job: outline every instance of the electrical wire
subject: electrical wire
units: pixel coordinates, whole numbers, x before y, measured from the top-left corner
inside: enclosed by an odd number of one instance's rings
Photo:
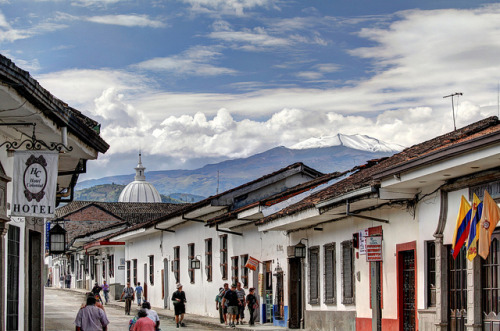
[[[13,111],[17,110],[21,108],[26,104],[28,100],[26,100],[19,106],[14,108],[6,109],[0,109],[0,112],[4,112]]]

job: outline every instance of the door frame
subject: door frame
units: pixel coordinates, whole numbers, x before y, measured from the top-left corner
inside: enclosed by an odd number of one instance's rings
[[[418,330],[417,297],[418,299],[418,288],[417,283],[418,279],[417,264],[417,260],[416,241],[406,243],[396,244],[396,259],[397,281],[397,309],[398,323],[400,330],[403,330],[403,320],[402,316],[403,312],[403,289],[402,291],[403,283],[403,260],[401,256],[403,252],[412,251],[414,255],[415,275],[415,282],[414,286],[415,292],[415,322],[416,330]]]

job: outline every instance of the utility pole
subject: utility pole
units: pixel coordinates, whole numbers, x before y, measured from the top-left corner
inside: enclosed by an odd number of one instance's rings
[[[456,130],[456,124],[455,117],[454,104],[453,97],[456,96],[461,96],[464,94],[460,92],[458,92],[442,97],[445,98],[451,97],[452,105],[453,120],[454,126],[454,130]]]

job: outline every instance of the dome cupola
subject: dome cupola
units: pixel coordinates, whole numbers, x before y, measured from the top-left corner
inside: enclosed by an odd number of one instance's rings
[[[124,188],[119,197],[118,202],[136,202],[149,203],[147,202],[155,203],[162,202],[161,197],[159,193],[155,187],[150,183],[146,181],[145,174],[145,168],[142,164],[141,157],[141,153],[139,153],[139,160],[138,164],[135,168],[136,174],[133,182],[130,183]]]

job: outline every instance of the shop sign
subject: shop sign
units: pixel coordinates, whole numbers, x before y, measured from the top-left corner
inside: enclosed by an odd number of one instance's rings
[[[369,234],[368,229],[363,230],[359,231],[359,254],[361,255],[365,255],[366,253],[366,238],[368,235]]]
[[[11,216],[32,217],[54,217],[56,197],[56,193],[58,170],[58,163],[59,153],[47,151],[16,151],[14,157],[13,186],[13,194],[12,201]]]
[[[366,258],[367,262],[371,262],[382,261],[382,236],[377,235],[375,236],[366,237]]]

